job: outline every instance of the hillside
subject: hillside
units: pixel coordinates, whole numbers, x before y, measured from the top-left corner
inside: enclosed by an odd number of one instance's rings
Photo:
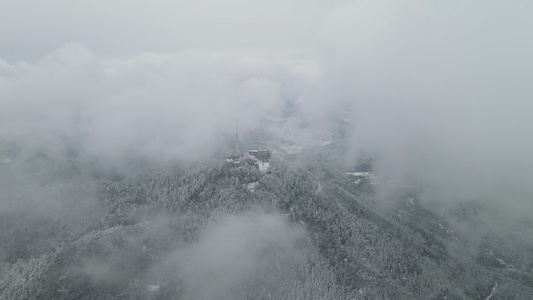
[[[233,168],[221,162],[200,162],[192,164],[150,168],[116,181],[93,178],[75,167],[44,167],[31,189],[21,176],[6,183],[12,169],[5,167],[0,170],[9,197],[18,201],[2,211],[0,298],[5,299],[491,299],[526,299],[533,294],[532,249],[530,244],[516,249],[509,248],[510,238],[486,235],[474,246],[468,242],[469,237],[451,229],[443,216],[421,206],[414,188],[395,189],[387,206],[376,200],[369,182],[356,183],[345,174],[327,163],[308,159],[287,161],[275,155],[267,172],[260,172],[252,161]],[[465,220],[474,219],[476,212],[475,206],[461,209]],[[49,207],[34,208],[37,203],[45,203]]]

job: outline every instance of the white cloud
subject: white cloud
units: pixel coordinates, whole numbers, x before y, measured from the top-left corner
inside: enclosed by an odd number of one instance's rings
[[[329,82],[327,93],[331,97],[351,99],[354,115],[353,148],[380,153],[383,164],[382,169],[397,177],[421,181],[428,189],[428,197],[442,202],[457,199],[476,199],[500,202],[509,197],[526,205],[533,192],[525,181],[533,165],[528,153],[533,152],[533,144],[527,137],[527,129],[533,126],[529,113],[533,108],[533,102],[529,100],[533,90],[528,82],[532,75],[533,60],[529,54],[533,49],[530,28],[533,24],[531,4],[525,2],[506,4],[485,1],[424,3],[416,1],[356,1],[331,10],[320,31],[324,39],[322,64],[327,72],[324,76]]]
[[[69,42],[75,41],[84,44],[99,54],[115,54],[119,55],[150,51],[165,53],[173,53],[193,47],[242,48],[258,47],[281,48],[291,47],[302,48],[314,43],[316,26],[324,13],[338,1],[313,0],[309,1],[298,0],[265,2],[236,0],[218,1],[177,1],[159,0],[147,2],[138,0],[132,1],[115,0],[107,1],[76,1],[53,0],[45,2],[30,1],[15,2],[3,6],[0,12],[0,47],[10,60],[19,60],[29,56],[31,60],[41,57],[43,50],[47,52]]]
[[[16,139],[33,150],[37,149],[61,156],[71,147],[76,146],[83,155],[102,155],[118,159],[126,153],[146,156],[150,159],[165,161],[169,159],[196,159],[209,156],[222,141],[224,135],[233,133],[235,119],[239,119],[243,132],[258,127],[258,119],[270,113],[279,113],[285,101],[282,96],[282,89],[307,80],[308,75],[291,71],[312,64],[299,57],[294,60],[280,59],[277,54],[211,50],[186,51],[171,55],[148,53],[124,57],[110,58],[98,57],[87,48],[79,44],[69,44],[33,64],[24,63],[11,65],[3,63],[3,72],[11,75],[4,77],[0,85],[3,101],[0,115],[3,119],[2,136]]]
[[[184,284],[184,299],[224,299],[231,298],[232,293],[244,287],[246,282],[250,286],[256,279],[261,284],[260,268],[266,266],[270,268],[276,265],[278,275],[274,277],[280,285],[285,284],[284,280],[290,281],[296,279],[286,275],[288,270],[297,271],[292,269],[299,263],[305,262],[306,251],[311,250],[307,234],[304,229],[290,224],[279,215],[259,213],[248,213],[243,215],[233,216],[224,216],[221,220],[211,223],[195,244],[174,254],[173,260],[176,262],[179,275]],[[305,245],[308,249],[297,249],[298,243],[301,248]],[[253,285],[252,289],[256,289],[262,285]],[[279,265],[287,259],[287,265]],[[281,285],[275,288],[281,289]]]
[[[234,0],[227,2],[157,1],[146,4],[140,1],[96,1],[75,3],[57,0],[46,2],[22,2],[6,6],[0,13],[0,49],[5,60],[0,61],[1,136],[18,139],[33,147],[45,147],[61,154],[69,144],[81,145],[84,153],[121,157],[125,151],[160,159],[205,157],[223,133],[232,132],[236,117],[243,128],[256,128],[260,115],[279,110],[284,101],[290,100],[298,106],[301,119],[314,123],[313,131],[324,126],[339,104],[349,103],[354,111],[352,149],[377,151],[394,175],[424,180],[444,190],[448,183],[469,197],[480,197],[495,192],[496,183],[505,181],[529,194],[528,170],[533,168],[529,155],[533,148],[526,131],[533,126],[528,114],[533,109],[531,81],[533,65],[532,4],[528,2],[447,1],[443,2],[406,1],[287,1],[262,3]],[[26,58],[32,61],[48,52],[53,53],[35,62],[14,62]],[[54,51],[58,46],[78,40],[84,45],[72,44]]]

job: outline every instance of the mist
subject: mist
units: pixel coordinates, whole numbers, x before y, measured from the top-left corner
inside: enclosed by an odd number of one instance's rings
[[[27,151],[39,150],[60,157],[74,154],[116,162],[129,155],[160,161],[208,159],[234,130],[236,119],[244,132],[256,129],[260,118],[280,115],[289,102],[296,107],[291,124],[306,122],[327,131],[333,115],[348,104],[351,109],[351,159],[363,151],[379,154],[381,170],[393,176],[415,181],[420,180],[434,188],[460,191],[463,198],[486,198],[487,194],[501,194],[502,188],[493,188],[497,182],[518,193],[522,204],[527,204],[532,191],[527,183],[532,163],[528,156],[533,147],[526,134],[532,123],[527,113],[532,109],[531,94],[531,19],[529,3],[516,3],[509,5],[482,2],[421,4],[415,1],[356,1],[340,3],[284,3],[276,10],[271,8],[249,28],[217,28],[216,24],[230,24],[228,19],[235,17],[235,25],[250,21],[261,7],[227,5],[219,15],[205,24],[213,31],[206,32],[199,24],[186,32],[171,26],[163,30],[162,24],[171,20],[167,12],[149,13],[168,4],[158,3],[143,13],[141,24],[151,24],[135,39],[114,40],[109,46],[89,37],[83,30],[95,24],[89,18],[99,4],[67,5],[64,13],[56,8],[59,2],[47,5],[58,18],[70,10],[74,14],[64,20],[79,30],[78,36],[52,25],[52,38],[32,48],[33,55],[13,55],[17,51],[25,53],[21,40],[33,38],[30,24],[18,27],[1,26],[7,42],[1,46],[8,58],[1,61],[1,136],[4,144],[14,141]],[[118,19],[109,19],[121,4],[117,2],[107,7],[101,21],[115,25],[113,30],[104,32],[101,24],[93,28],[109,41],[117,37],[119,28],[132,24],[126,15],[140,13],[140,4],[124,4]],[[187,11],[195,12],[199,22],[205,21],[207,6],[180,4]],[[310,20],[294,19],[284,14],[292,5]],[[249,42],[245,45],[226,35],[216,39],[217,32],[233,32]],[[288,39],[288,33],[299,30],[315,32]],[[113,45],[119,42],[133,51],[117,52]],[[166,44],[167,39],[181,40],[179,48]],[[11,6],[3,12],[23,10],[22,4]],[[137,47],[146,40],[154,47]],[[278,40],[266,43],[269,36],[279,36]],[[53,50],[47,45],[51,40],[58,46]],[[270,24],[265,17],[277,15]],[[80,23],[73,19],[78,15],[84,17]],[[51,19],[38,19],[56,26]]]
[[[530,84],[532,59],[527,53],[533,46],[531,35],[526,29],[531,25],[531,15],[522,2],[511,5],[481,2],[458,3],[454,2],[421,5],[417,2],[405,1],[387,5],[367,2],[359,2],[348,5],[343,10],[333,11],[330,17],[335,23],[330,27],[326,26],[323,34],[339,46],[327,49],[337,57],[332,63],[334,72],[335,92],[352,99],[354,129],[352,139],[353,148],[379,155],[379,170],[397,180],[414,183],[425,187],[425,200],[440,202],[452,202],[472,199],[494,204],[501,203],[512,211],[532,212],[531,199],[533,192],[527,184],[532,163],[528,156],[533,146],[526,132],[532,125],[528,113],[532,108]],[[350,27],[354,31],[335,31],[335,26]],[[351,82],[348,88],[339,87],[340,83]]]
[[[257,117],[278,112],[283,103],[280,95],[284,79],[271,78],[274,73],[286,73],[287,81],[305,80],[306,74],[291,74],[291,68],[306,68],[306,61],[278,61],[240,53],[186,52],[173,55],[146,53],[127,58],[113,59],[99,59],[87,48],[79,44],[70,44],[56,51],[34,64],[5,65],[6,79],[3,86],[2,135],[5,140],[18,142],[24,150],[31,151],[41,150],[57,157],[65,157],[69,151],[82,157],[99,156],[116,160],[130,153],[147,156],[150,160],[167,161],[177,158],[188,160],[209,157],[228,135],[234,133],[236,119],[244,130],[258,127]]]
[[[307,258],[316,253],[304,229],[288,223],[283,216],[261,212],[249,212],[242,215],[226,215],[210,223],[195,244],[175,252],[169,256],[169,260],[176,268],[178,275],[184,282],[183,291],[185,299],[228,299],[238,297],[239,294],[251,293],[257,286],[265,286],[273,290],[279,287],[290,289],[291,285],[298,284],[296,270],[304,265]],[[277,276],[272,276],[268,269],[272,267],[276,269]]]
[[[337,130],[340,115],[347,124],[341,140],[348,148],[340,157],[345,172],[353,170],[361,156],[372,158],[372,172],[383,179],[374,197],[390,205],[393,192],[404,186],[416,186],[420,203],[445,215],[465,203],[477,203],[487,209],[479,217],[481,230],[513,230],[533,212],[533,188],[531,180],[533,141],[530,137],[533,87],[533,4],[527,2],[463,1],[302,1],[298,0],[255,3],[240,0],[196,2],[192,1],[97,1],[74,3],[56,0],[45,3],[30,1],[5,5],[0,12],[0,187],[0,213],[60,219],[69,214],[84,215],[74,203],[79,200],[100,216],[96,185],[82,169],[114,170],[121,179],[137,172],[139,165],[159,166],[224,159],[232,153],[236,124],[245,146],[256,141],[260,125],[275,151],[284,139],[313,149]],[[215,289],[230,293],[257,264],[256,254],[273,245],[293,251],[292,241],[306,236],[305,230],[288,226],[279,216],[266,215],[251,223],[248,216],[230,217],[206,229],[197,242],[183,251],[169,254],[169,261],[180,269],[185,298],[214,298]],[[90,262],[84,272],[100,279],[109,270]],[[47,178],[47,170],[32,169],[46,156],[46,168],[61,170],[62,177]],[[70,166],[82,176],[83,188],[75,188],[71,180]],[[475,237],[480,232],[450,218],[449,222]],[[210,287],[196,286],[214,274],[222,278]],[[71,231],[78,235],[93,219],[86,217]],[[236,269],[217,264],[222,259]],[[236,239],[228,245],[223,239],[227,237]]]

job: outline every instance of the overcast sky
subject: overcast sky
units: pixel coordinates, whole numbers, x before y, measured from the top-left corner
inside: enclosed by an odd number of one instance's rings
[[[33,60],[70,42],[82,43],[99,55],[115,54],[119,55],[150,51],[161,53],[172,53],[193,47],[222,48],[260,47],[285,49],[290,48],[310,49],[316,42],[317,29],[327,12],[342,1],[303,0],[281,1],[248,1],[240,0],[218,1],[213,0],[201,1],[168,1],[164,0],[148,1],[130,0],[94,1],[76,1],[52,0],[45,3],[41,1],[21,1],[4,5],[0,14],[3,26],[0,30],[2,52],[8,60],[28,59]]]
[[[0,4],[0,138],[18,140],[30,149],[41,148],[61,156],[73,144],[80,145],[86,155],[120,156],[124,153],[142,154],[157,160],[172,158],[200,158],[208,155],[223,133],[232,132],[237,117],[244,130],[256,128],[258,117],[279,114],[287,100],[296,103],[300,117],[323,125],[339,105],[349,103],[352,109],[352,149],[376,152],[383,158],[382,169],[407,178],[423,179],[446,190],[452,184],[465,198],[482,198],[497,191],[496,185],[503,184],[529,202],[533,146],[531,112],[533,108],[532,94],[533,62],[533,1],[323,1],[319,0],[251,1],[238,0],[220,1],[99,1],[43,1],[21,0]]]

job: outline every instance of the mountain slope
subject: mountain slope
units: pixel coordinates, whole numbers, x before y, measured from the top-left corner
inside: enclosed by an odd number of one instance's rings
[[[0,296],[10,299],[277,299],[484,299],[491,295],[495,297],[525,299],[533,293],[533,274],[524,269],[511,269],[488,263],[491,254],[483,256],[464,247],[460,240],[449,232],[437,215],[421,207],[412,191],[406,190],[395,195],[391,202],[396,204],[385,209],[375,202],[362,186],[354,184],[346,175],[330,165],[316,161],[288,162],[274,156],[268,173],[260,172],[252,161],[233,168],[217,162],[157,168],[143,171],[118,182],[101,181],[93,205],[102,208],[92,212],[91,222],[66,237],[57,237],[53,246],[14,261],[3,263],[0,281]]]

